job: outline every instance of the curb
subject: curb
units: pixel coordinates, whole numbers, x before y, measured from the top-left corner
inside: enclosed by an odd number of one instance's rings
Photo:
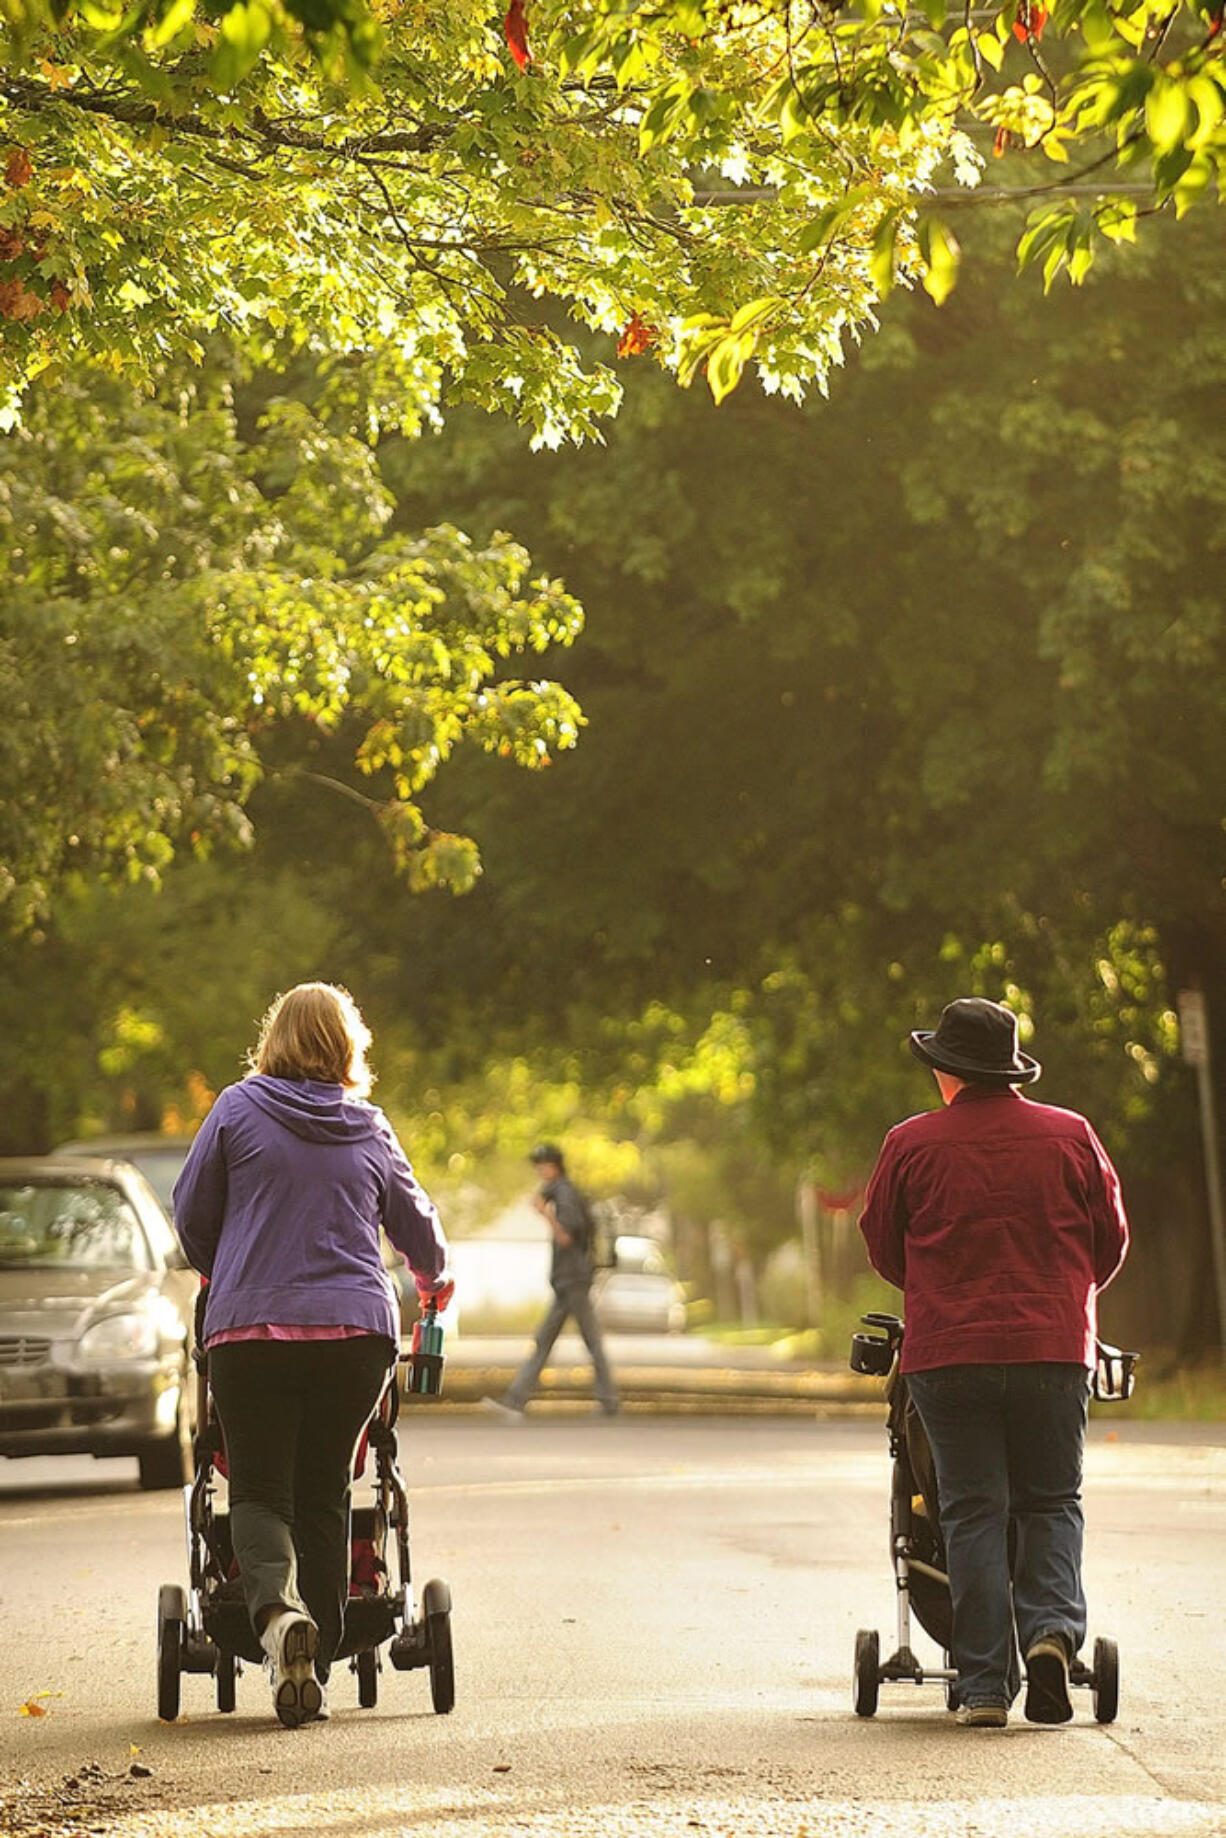
[[[845,1373],[806,1370],[776,1373],[730,1369],[706,1369],[699,1373],[680,1373],[672,1368],[620,1367],[613,1372],[622,1406],[632,1412],[685,1415],[706,1414],[880,1414],[883,1404],[880,1381]],[[595,1402],[590,1365],[546,1369],[532,1403],[533,1414],[590,1410]],[[456,1363],[446,1371],[442,1403],[457,1408],[478,1407],[483,1397],[501,1397],[515,1372],[515,1366],[465,1367]]]

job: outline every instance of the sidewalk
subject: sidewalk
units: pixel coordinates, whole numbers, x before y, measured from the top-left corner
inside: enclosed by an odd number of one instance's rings
[[[765,1347],[723,1347],[695,1335],[662,1336],[609,1334],[604,1342],[624,1406],[689,1412],[758,1413],[765,1411],[813,1413],[814,1409],[880,1413],[883,1408],[880,1380],[862,1378],[836,1362],[784,1362]],[[532,1345],[531,1336],[467,1337],[462,1334],[447,1343],[444,1400],[454,1404],[476,1404],[484,1396],[501,1397]],[[593,1399],[591,1365],[579,1336],[565,1333],[558,1341],[532,1409],[589,1405]]]

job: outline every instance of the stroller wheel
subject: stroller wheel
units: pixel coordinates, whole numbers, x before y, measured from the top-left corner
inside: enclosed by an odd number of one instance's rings
[[[950,1713],[957,1709],[958,1703],[956,1679],[952,1678],[944,1680],[944,1693],[946,1708]],[[947,1649],[943,1654],[943,1663],[946,1668],[951,1668],[953,1664],[952,1655]]]
[[[1118,1647],[1114,1640],[1098,1637],[1094,1646],[1092,1685],[1092,1699],[1096,1721],[1102,1724],[1113,1722],[1117,1716],[1119,1695],[1119,1668]]]
[[[358,1682],[358,1698],[360,1707],[368,1709],[376,1706],[378,1695],[378,1655],[375,1649],[367,1649],[359,1652],[355,1657],[355,1665]]]
[[[217,1708],[220,1713],[232,1713],[236,1707],[236,1661],[233,1654],[218,1652],[215,1679]]]
[[[856,1634],[853,1685],[853,1706],[856,1716],[871,1718],[877,1710],[879,1689],[879,1638],[877,1631],[861,1630]]]
[[[183,1588],[173,1585],[164,1585],[159,1588],[157,1611],[157,1710],[160,1720],[174,1722],[179,1716],[182,1654],[186,1625],[186,1596]]]
[[[423,1606],[427,1637],[428,1660],[433,1708],[437,1714],[449,1714],[455,1702],[454,1665],[450,1622],[451,1596],[447,1584],[433,1578],[423,1589]]]

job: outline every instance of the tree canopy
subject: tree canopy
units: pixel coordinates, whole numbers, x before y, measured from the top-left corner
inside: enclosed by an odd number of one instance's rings
[[[931,0],[911,11],[877,0],[846,8],[816,0],[515,0],[502,23],[485,0],[373,0],[148,0],[127,12],[98,0],[5,0],[11,65],[0,84],[0,136],[7,145],[0,217],[5,412],[11,421],[31,378],[81,352],[145,377],[171,355],[197,356],[218,327],[263,344],[381,352],[381,379],[366,403],[373,426],[430,413],[443,392],[522,416],[544,443],[592,431],[617,400],[617,383],[599,359],[589,365],[532,298],[550,297],[626,355],[647,355],[725,396],[752,359],[768,386],[796,392],[823,377],[896,278],[919,278],[938,301],[950,292],[957,263],[954,207],[1003,192],[1037,200],[1019,254],[1080,281],[1102,240],[1134,237],[1137,219],[1171,202],[1179,213],[1223,183],[1226,166],[1226,85],[1220,0],[1057,0],[975,8]],[[979,183],[989,150],[1005,157],[1006,184]]]
[[[0,557],[0,679],[9,713],[0,738],[0,773],[8,790],[0,817],[0,919],[11,932],[38,924],[74,875],[156,876],[178,849],[207,851],[225,839],[249,840],[248,800],[264,775],[308,774],[318,800],[343,796],[365,807],[409,885],[468,888],[479,869],[473,842],[423,818],[420,794],[461,741],[536,768],[576,741],[581,717],[572,697],[555,682],[512,674],[515,662],[572,641],[582,624],[578,605],[559,583],[534,575],[524,549],[500,532],[477,545],[444,520],[415,534],[388,527],[394,506],[368,446],[288,395],[243,393],[217,364],[206,387],[181,380],[149,398],[96,368],[38,392],[25,425],[0,445],[0,506],[11,535]],[[320,769],[321,747],[336,736],[339,773]]]

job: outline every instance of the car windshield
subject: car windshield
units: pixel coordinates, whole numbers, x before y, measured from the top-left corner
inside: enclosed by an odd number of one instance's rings
[[[172,1196],[174,1184],[186,1159],[187,1151],[183,1148],[154,1148],[116,1150],[117,1157],[134,1164],[153,1190],[168,1216],[172,1216]]]
[[[130,1204],[117,1189],[100,1182],[81,1183],[40,1183],[0,1186],[0,1268],[115,1269],[148,1269],[150,1259],[141,1226]]]

